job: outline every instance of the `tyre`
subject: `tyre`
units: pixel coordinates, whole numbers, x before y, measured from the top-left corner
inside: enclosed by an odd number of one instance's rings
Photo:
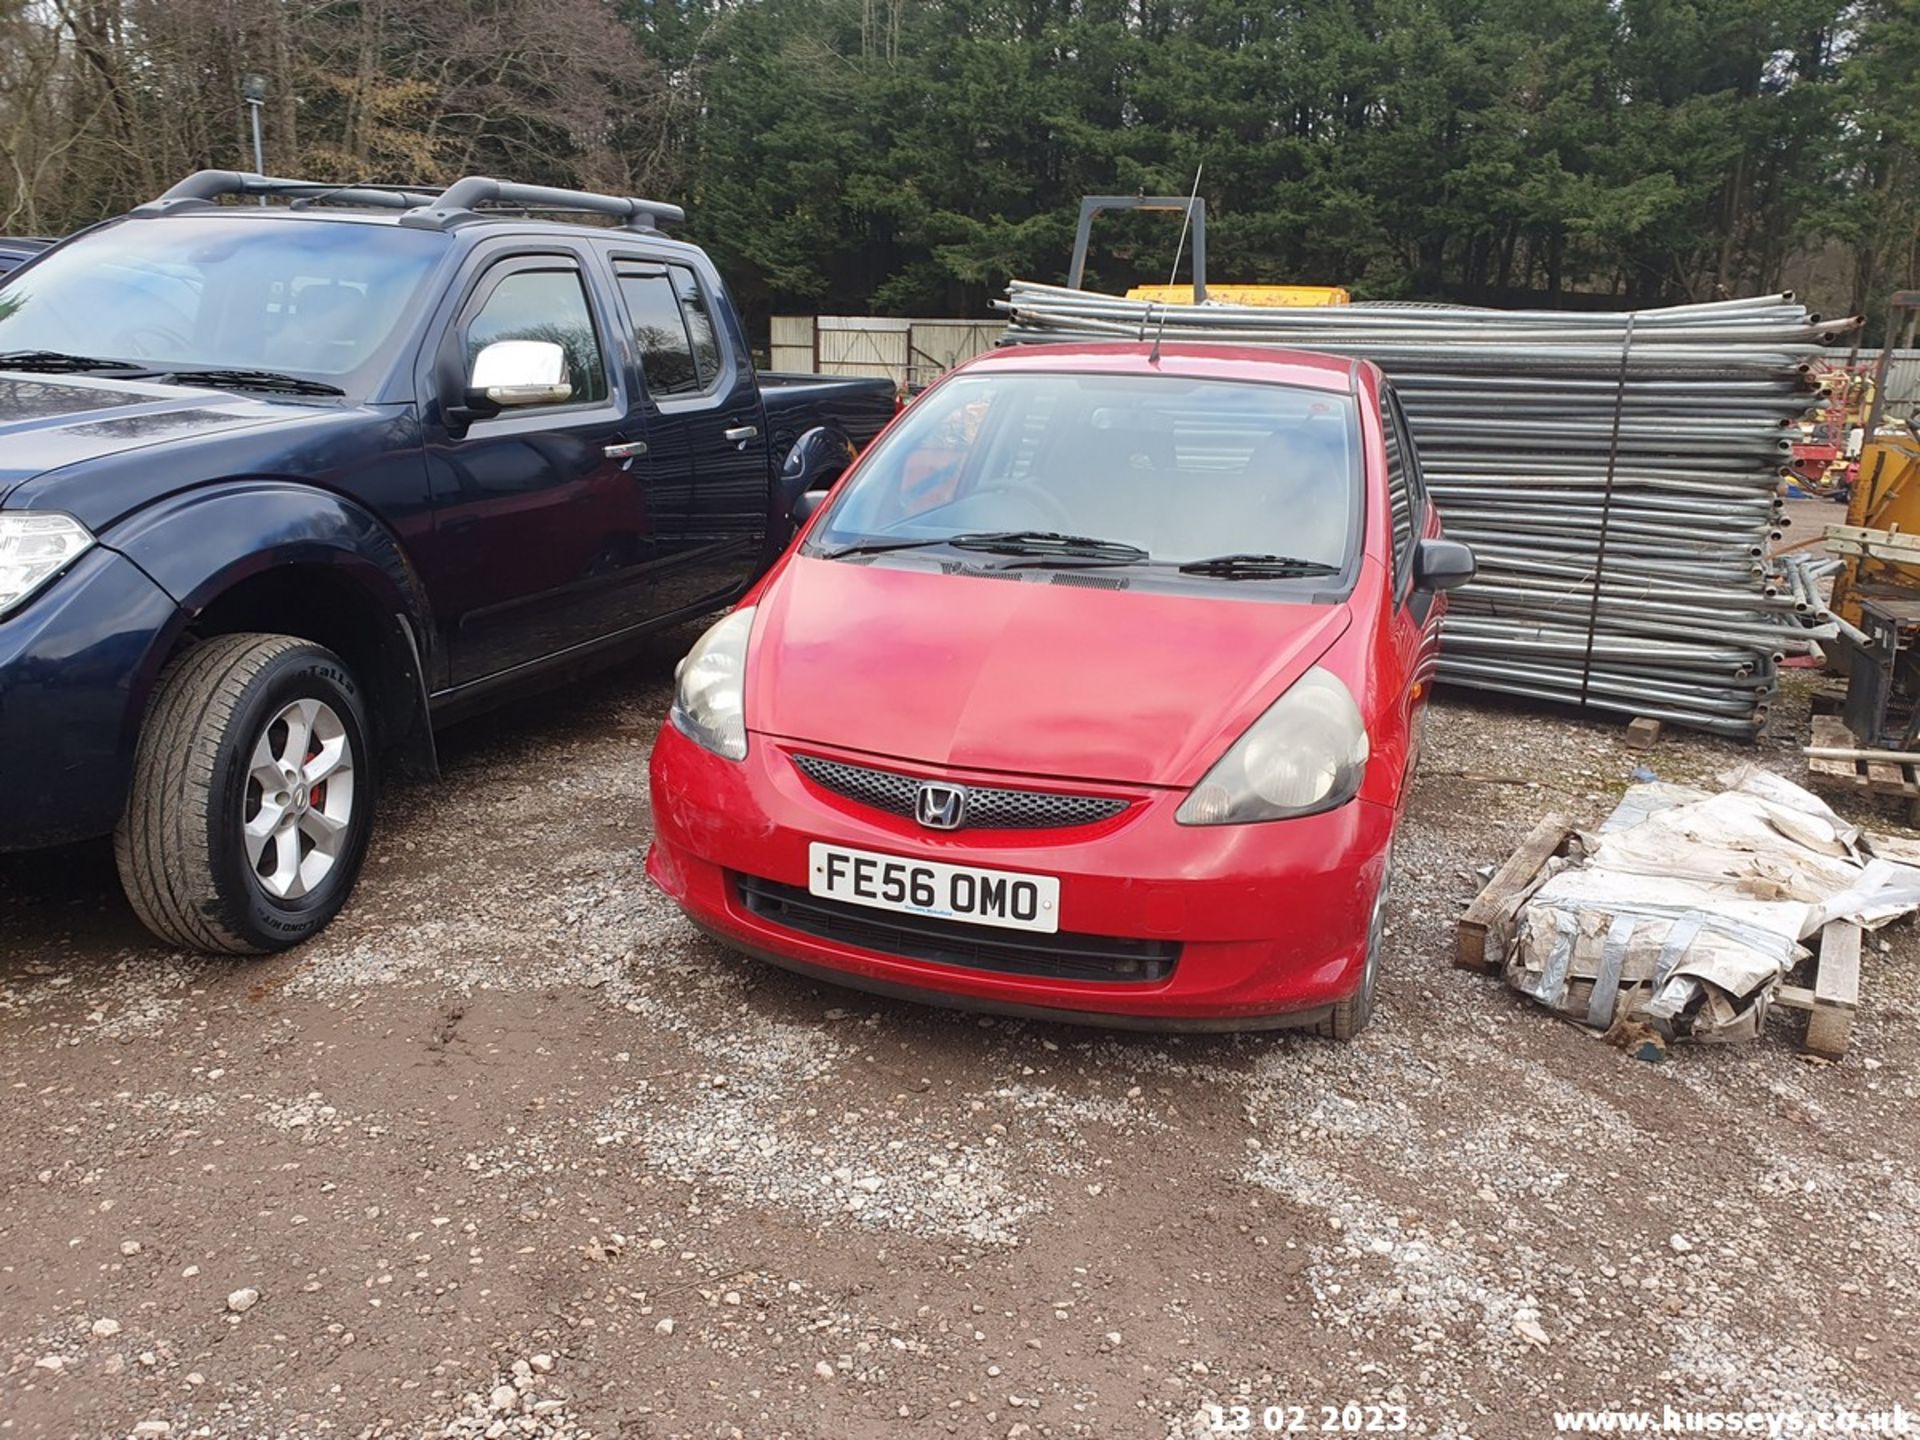
[[[138,742],[130,800],[115,836],[116,861],[126,894],[143,923],[160,938],[187,949],[228,954],[259,954],[285,949],[317,934],[341,908],[353,888],[368,846],[376,796],[376,778],[361,690],[343,660],[321,646],[286,635],[242,634],[215,637],[176,658],[161,676]]]
[[[1335,1005],[1330,1013],[1315,1025],[1314,1032],[1319,1036],[1343,1042],[1353,1039],[1373,1018],[1384,948],[1384,921],[1387,898],[1391,883],[1391,860],[1389,856],[1370,918],[1366,958],[1360,984],[1351,996]]]

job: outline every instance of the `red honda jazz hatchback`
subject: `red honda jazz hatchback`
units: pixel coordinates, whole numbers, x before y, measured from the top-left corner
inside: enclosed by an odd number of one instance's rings
[[[957,368],[905,410],[837,484],[780,563],[688,653],[651,764],[655,833],[647,873],[698,925],[729,945],[786,967],[861,988],[1037,1017],[1172,1030],[1307,1025],[1344,1040],[1367,1023],[1374,1001],[1390,855],[1415,760],[1446,590],[1472,578],[1472,552],[1442,538],[1398,404],[1377,368],[1361,361],[1244,347],[1118,344],[1004,349]]]

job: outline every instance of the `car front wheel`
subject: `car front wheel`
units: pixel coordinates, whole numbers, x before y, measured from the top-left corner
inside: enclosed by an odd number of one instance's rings
[[[1315,1026],[1315,1034],[1342,1042],[1353,1040],[1370,1022],[1375,1012],[1379,975],[1385,944],[1385,909],[1391,882],[1391,857],[1383,873],[1370,918],[1365,962],[1360,982],[1351,996],[1335,1005],[1330,1013]]]
[[[344,661],[319,645],[285,635],[243,634],[216,637],[175,658],[160,680],[138,743],[131,795],[114,842],[123,887],[138,916],[157,936],[185,948],[227,954],[258,954],[288,948],[318,933],[342,907],[355,883],[370,837],[376,782],[361,689]]]

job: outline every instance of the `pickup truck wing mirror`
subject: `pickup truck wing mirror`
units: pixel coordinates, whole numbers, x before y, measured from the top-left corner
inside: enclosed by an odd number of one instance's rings
[[[855,447],[844,434],[830,427],[818,426],[803,433],[783,462],[780,480],[781,509],[797,523],[811,515],[825,497],[824,493],[846,472],[856,455]]]
[[[1473,552],[1466,544],[1454,540],[1423,538],[1417,544],[1414,559],[1414,584],[1417,589],[1434,592],[1456,589],[1470,582],[1476,574],[1477,562]]]
[[[504,340],[487,344],[473,360],[467,399],[469,406],[490,406],[496,409],[518,406],[563,403],[571,397],[572,389],[566,378],[566,353],[559,343],[536,340]]]

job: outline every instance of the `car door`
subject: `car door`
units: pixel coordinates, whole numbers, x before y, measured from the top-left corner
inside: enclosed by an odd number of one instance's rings
[[[676,255],[620,245],[611,250],[617,285],[642,373],[655,502],[658,559],[654,581],[662,611],[695,609],[723,602],[752,577],[765,543],[770,477],[759,392],[740,337],[728,322],[731,309],[697,268]]]
[[[425,437],[442,573],[431,588],[456,687],[516,669],[626,628],[647,612],[644,562],[649,552],[651,518],[629,465],[646,439],[604,318],[615,313],[598,274],[569,248],[504,254],[478,270],[442,338],[438,368],[466,377],[484,346],[503,340],[546,340],[563,346],[570,394],[564,400],[509,408],[464,426],[449,421],[443,405],[429,406]]]

